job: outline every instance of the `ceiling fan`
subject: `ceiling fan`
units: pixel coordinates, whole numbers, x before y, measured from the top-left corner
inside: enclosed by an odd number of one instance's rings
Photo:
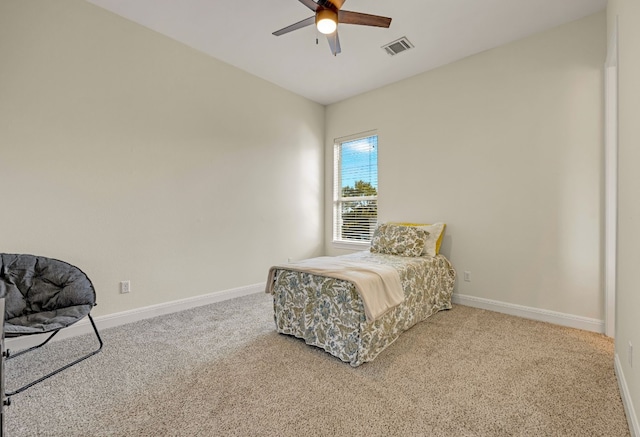
[[[326,35],[330,46],[331,51],[334,56],[341,52],[340,44],[337,29],[338,23],[351,24],[389,28],[392,19],[385,17],[349,11],[343,11],[341,8],[346,0],[317,0],[317,2],[310,0],[298,0],[304,5],[315,12],[315,16],[306,19],[274,32],[273,35],[279,36],[310,25],[316,24],[318,31]]]

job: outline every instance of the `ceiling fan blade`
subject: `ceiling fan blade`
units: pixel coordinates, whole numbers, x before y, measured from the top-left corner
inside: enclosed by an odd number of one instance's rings
[[[310,9],[315,12],[318,6],[318,4],[312,0],[299,0],[299,1]]]
[[[327,34],[327,39],[329,43],[332,54],[335,56],[340,53],[341,53],[341,49],[337,30],[331,34]]]
[[[277,31],[273,32],[273,35],[277,36],[281,36],[282,35],[307,26],[315,24],[315,16],[311,17],[291,25]]]
[[[349,11],[345,11],[339,10],[338,15],[339,23],[361,25],[381,27],[388,28],[392,20],[391,18]]]

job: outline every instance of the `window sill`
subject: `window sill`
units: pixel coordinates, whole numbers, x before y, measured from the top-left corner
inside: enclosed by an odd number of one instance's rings
[[[347,250],[366,250],[370,248],[371,244],[370,242],[355,242],[337,241],[333,240],[332,243],[333,248]]]

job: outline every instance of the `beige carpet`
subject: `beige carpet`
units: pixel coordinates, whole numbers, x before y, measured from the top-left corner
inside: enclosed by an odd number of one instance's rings
[[[6,415],[8,436],[399,436],[629,436],[628,428],[613,369],[613,342],[604,336],[461,306],[436,315],[408,331],[373,362],[354,369],[318,349],[305,345],[302,341],[274,333],[270,296],[259,294],[103,331],[105,347],[102,353],[52,379],[14,397]],[[25,379],[27,373],[56,364],[62,352],[91,346],[90,336],[56,342],[35,358],[10,360],[7,381],[10,389]]]

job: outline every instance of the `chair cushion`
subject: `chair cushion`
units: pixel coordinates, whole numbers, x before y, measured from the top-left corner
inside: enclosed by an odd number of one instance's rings
[[[78,268],[65,262],[49,258],[31,255],[0,254],[0,297],[5,297],[5,336],[9,337],[48,332],[63,328],[76,322],[86,316],[95,304],[95,290],[89,278]]]

